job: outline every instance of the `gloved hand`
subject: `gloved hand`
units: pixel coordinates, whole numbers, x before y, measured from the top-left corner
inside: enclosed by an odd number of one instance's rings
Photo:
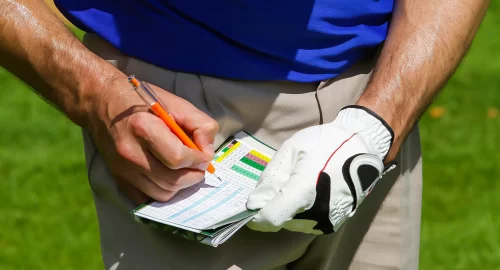
[[[383,162],[393,142],[393,131],[378,115],[366,108],[359,106],[348,106],[341,110],[332,123],[307,128],[298,132],[286,141],[282,145],[265,169],[255,189],[249,196],[247,207],[254,210],[261,209],[248,225],[252,230],[276,232],[282,228],[292,231],[316,234],[328,234],[338,230],[348,217],[352,216],[358,207],[373,188],[386,170],[394,168],[395,162],[384,168]]]

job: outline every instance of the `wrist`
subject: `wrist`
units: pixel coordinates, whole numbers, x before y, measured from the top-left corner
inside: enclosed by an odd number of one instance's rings
[[[393,160],[396,156],[403,142],[409,127],[408,123],[413,121],[410,119],[405,120],[406,114],[402,111],[397,112],[393,106],[386,106],[386,103],[379,99],[370,98],[369,96],[363,96],[357,101],[356,105],[365,107],[376,113],[379,116],[392,128],[394,137],[391,149],[388,153],[386,159],[387,161]]]
[[[100,121],[109,126],[112,120],[107,118],[112,117],[109,111],[110,106],[124,103],[123,98],[128,96],[124,92],[131,89],[127,80],[127,76],[110,63],[91,52],[78,41],[70,51],[64,50],[54,51],[50,62],[50,70],[57,71],[45,75],[46,82],[53,88],[54,99],[64,112],[74,123],[83,128],[88,130],[95,124],[96,120]]]
[[[57,93],[55,100],[60,108],[70,120],[79,126],[85,129],[90,129],[95,119],[105,119],[107,106],[113,100],[116,89],[115,85],[117,84],[116,79],[110,76],[103,76],[103,74],[95,74],[98,72],[93,72],[94,68],[89,68],[89,71],[79,76],[75,76],[73,82],[65,84],[59,81],[60,85],[53,85],[52,87]]]
[[[115,75],[86,83],[81,92],[84,97],[80,106],[80,112],[83,117],[82,127],[89,130],[92,130],[99,126],[111,127],[114,123],[127,116],[133,113],[135,108],[138,104],[142,104],[134,94],[128,82],[126,75],[118,71]]]
[[[123,81],[127,86],[127,79],[125,75],[109,63],[91,52],[79,41],[68,34],[60,34],[58,43],[51,39],[40,39],[39,45],[40,51],[36,51],[32,54],[25,56],[18,52],[7,54],[10,58],[1,60],[0,64],[5,65],[7,69],[26,82],[47,101],[56,107],[78,126],[89,129],[89,121],[103,114],[103,102],[116,88],[111,85],[117,85],[117,81]],[[63,42],[61,36],[65,36],[68,42]]]

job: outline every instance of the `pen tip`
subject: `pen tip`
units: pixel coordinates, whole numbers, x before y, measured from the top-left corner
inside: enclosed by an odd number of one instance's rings
[[[219,176],[214,173],[213,175],[216,177],[214,178],[217,178],[220,182],[224,182],[223,181]]]

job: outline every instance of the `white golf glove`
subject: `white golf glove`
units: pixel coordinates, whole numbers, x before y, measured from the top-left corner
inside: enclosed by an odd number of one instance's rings
[[[373,188],[384,172],[395,167],[395,162],[384,168],[383,162],[393,142],[393,131],[386,122],[369,109],[359,106],[349,106],[342,109],[332,123],[307,128],[298,132],[283,143],[264,171],[255,189],[249,196],[247,208],[261,211],[247,224],[252,230],[274,232],[282,228],[292,231],[315,234],[327,234],[337,231],[347,218],[352,216],[358,207]]]

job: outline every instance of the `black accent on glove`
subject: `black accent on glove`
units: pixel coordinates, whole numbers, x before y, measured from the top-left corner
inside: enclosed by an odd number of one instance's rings
[[[316,230],[320,230],[325,234],[329,234],[334,232],[333,226],[329,218],[330,212],[331,177],[325,172],[321,172],[318,179],[316,187],[316,198],[312,207],[304,212],[295,215],[294,219],[312,220],[317,222],[314,228]],[[368,165],[361,165],[357,171],[362,187],[364,191],[369,188],[379,175],[378,171],[375,167]],[[344,164],[342,168],[342,172],[347,185],[350,189],[353,200],[353,212],[356,208],[357,204],[357,196],[353,181],[349,170],[353,159],[362,154],[356,154],[349,158]]]
[[[377,168],[373,166],[367,164],[363,164],[358,167],[356,173],[358,174],[358,178],[363,192],[366,192],[368,189],[379,176],[379,172]],[[357,196],[355,188],[350,171],[351,166],[353,159],[364,154],[360,153],[362,154],[357,154],[347,159],[342,168],[342,172],[344,179],[350,190],[353,198],[353,204],[352,211],[356,210],[357,204]]]
[[[316,187],[316,198],[312,207],[304,212],[295,215],[294,219],[298,219],[313,220],[317,222],[314,228],[316,230],[321,230],[325,234],[329,234],[334,232],[333,226],[329,218],[330,214],[330,201],[331,183],[331,179],[329,175],[325,172],[321,172],[319,176],[318,181]]]
[[[342,172],[344,179],[350,190],[353,200],[353,204],[352,210],[353,212],[356,208],[357,204],[357,197],[355,188],[350,172],[350,167],[353,160],[353,159],[362,154],[356,154],[346,160],[342,168]]]
[[[370,165],[364,164],[360,166],[359,166],[357,171],[361,184],[361,186],[364,192],[372,185],[375,180],[379,177],[380,173],[376,167]]]

